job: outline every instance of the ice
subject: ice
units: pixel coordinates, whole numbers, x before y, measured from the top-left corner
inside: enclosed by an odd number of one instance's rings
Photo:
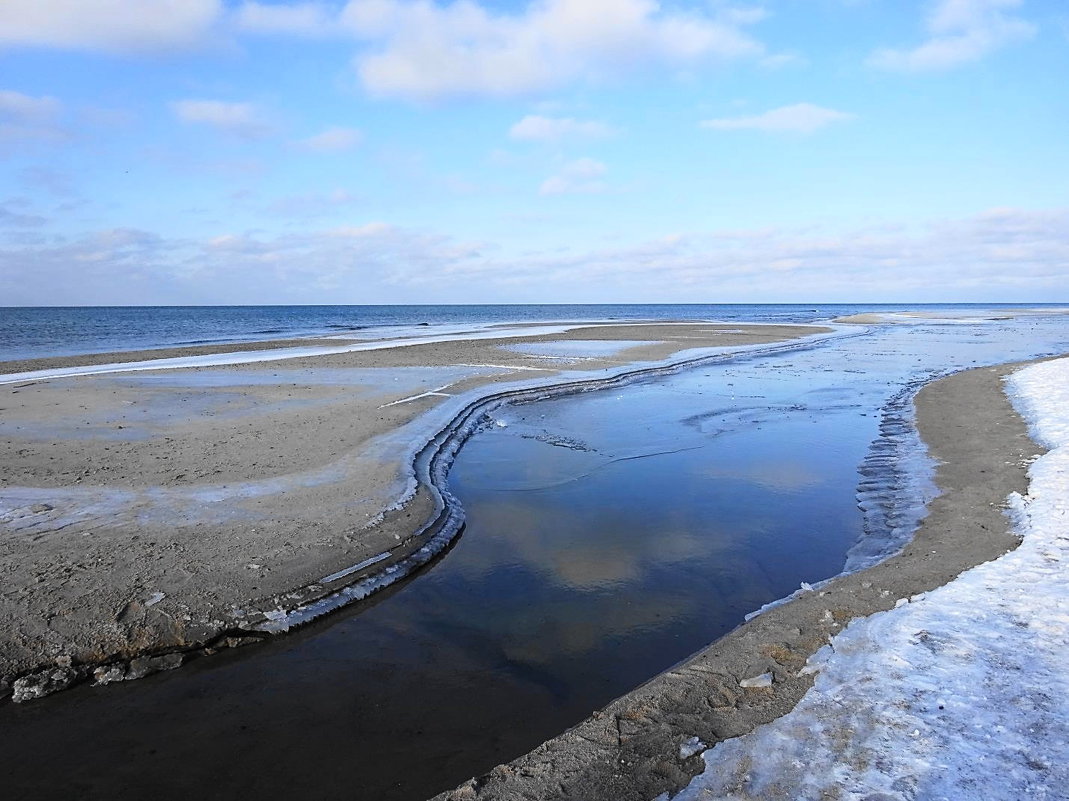
[[[879,437],[872,443],[868,454],[859,469],[861,479],[858,489],[858,503],[864,515],[864,534],[848,553],[844,572],[855,572],[877,563],[901,550],[910,539],[926,512],[927,504],[937,495],[934,480],[935,464],[929,455],[916,427],[914,400],[916,393],[923,385],[940,376],[943,372],[931,372],[913,380],[894,395],[883,409]]]
[[[679,745],[679,756],[681,760],[685,760],[707,748],[707,745],[696,736],[692,736]]]
[[[771,688],[773,681],[773,677],[771,673],[765,673],[758,676],[741,680],[739,686],[745,689],[756,689]]]
[[[150,607],[160,602],[166,597],[164,592],[156,591],[144,602],[144,607]]]
[[[381,405],[380,409],[403,404],[430,397],[449,397],[451,396],[443,391],[453,385],[447,384],[424,392],[403,398]]]
[[[1030,467],[1028,496],[1007,499],[1023,544],[1009,554],[972,569],[941,588],[915,597],[891,610],[856,620],[809,660],[806,671],[819,671],[815,684],[792,712],[739,738],[723,742],[703,754],[707,769],[676,797],[680,801],[699,799],[787,799],[832,797],[844,799],[1042,799],[1069,798],[1069,765],[1064,757],[1069,743],[1069,582],[1064,581],[1069,550],[1069,358],[1030,366],[1008,378],[1008,392],[1037,439],[1052,449]]]
[[[16,703],[21,703],[43,697],[73,684],[78,679],[78,672],[69,665],[69,663],[16,679],[12,686],[12,700]]]
[[[330,583],[346,577],[367,567],[389,558],[391,554],[390,552],[384,552],[366,559],[349,567],[320,579],[320,583]]]

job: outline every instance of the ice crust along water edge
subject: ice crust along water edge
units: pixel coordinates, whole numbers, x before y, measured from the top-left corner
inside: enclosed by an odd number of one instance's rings
[[[1014,494],[1009,501],[1023,544],[1007,555],[969,570],[948,584],[886,612],[856,620],[809,660],[808,669],[820,672],[813,686],[791,713],[740,738],[726,741],[703,753],[706,769],[675,797],[681,801],[712,799],[878,798],[884,801],[939,799],[1069,799],[1069,765],[1064,757],[1069,739],[1069,582],[1064,581],[1069,547],[1069,358],[1026,367],[1006,380],[1009,395],[1037,438],[1051,450],[1032,464],[1027,498]]]
[[[927,505],[938,493],[934,480],[936,464],[929,454],[916,426],[914,398],[921,387],[947,373],[939,371],[914,379],[893,396],[883,408],[878,437],[871,444],[869,452],[859,467],[860,480],[857,493],[858,504],[863,516],[862,534],[847,553],[842,574],[858,572],[899,553],[908,543],[927,512]],[[743,618],[748,622],[768,610],[787,603],[805,593],[821,589],[837,577],[833,576],[813,584],[802,582],[800,588],[789,595],[772,601],[746,614]]]

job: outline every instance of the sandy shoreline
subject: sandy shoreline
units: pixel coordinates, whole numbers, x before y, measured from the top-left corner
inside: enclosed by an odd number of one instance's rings
[[[594,380],[712,352],[710,348],[756,346],[828,330],[804,326],[687,324],[618,324],[502,338],[438,341],[253,364],[57,378],[3,386],[0,450],[0,579],[6,589],[0,599],[0,689],[12,689],[23,700],[90,678],[108,682],[178,665],[183,651],[239,644],[291,621],[284,613],[377,575],[418,553],[436,530],[418,531],[442,511],[432,489],[416,485],[410,463],[420,445],[486,395],[573,380]],[[19,371],[90,363],[77,359],[17,364]],[[130,361],[146,358],[145,352],[122,355]],[[574,358],[554,352],[564,342]]]
[[[813,676],[799,672],[808,658],[854,618],[893,608],[898,602],[946,584],[963,571],[1011,551],[1019,543],[1003,510],[1009,493],[1027,491],[1027,465],[1044,451],[1030,439],[1027,428],[1002,390],[1002,378],[1022,365],[1010,364],[966,371],[926,385],[916,397],[917,423],[924,440],[938,464],[936,481],[940,491],[911,543],[900,554],[863,571],[839,577],[780,606],[770,608],[689,659],[604,708],[580,724],[524,756],[437,797],[438,801],[583,798],[589,801],[646,800],[679,790],[706,767],[695,748],[686,747],[693,736],[707,747],[744,734],[790,711],[813,683]],[[769,674],[770,686],[758,678]]]

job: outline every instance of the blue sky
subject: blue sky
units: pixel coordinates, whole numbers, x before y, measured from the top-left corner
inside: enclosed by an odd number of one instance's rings
[[[6,0],[0,6],[0,305],[221,303],[1069,301],[1069,7],[1059,0],[803,0],[654,2],[650,0],[231,2],[220,0]]]

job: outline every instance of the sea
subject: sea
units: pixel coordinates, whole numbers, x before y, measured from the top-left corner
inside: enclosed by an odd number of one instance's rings
[[[493,305],[314,305],[220,306],[0,307],[0,361],[171,347],[178,347],[355,333],[362,337],[374,337],[376,330],[411,326],[480,325],[509,322],[618,321],[647,319],[670,320],[708,320],[745,323],[810,323],[867,311],[949,310],[959,313],[972,309],[1021,308],[1021,304],[510,304]],[[1027,304],[1029,308],[1054,307],[1065,304]]]

